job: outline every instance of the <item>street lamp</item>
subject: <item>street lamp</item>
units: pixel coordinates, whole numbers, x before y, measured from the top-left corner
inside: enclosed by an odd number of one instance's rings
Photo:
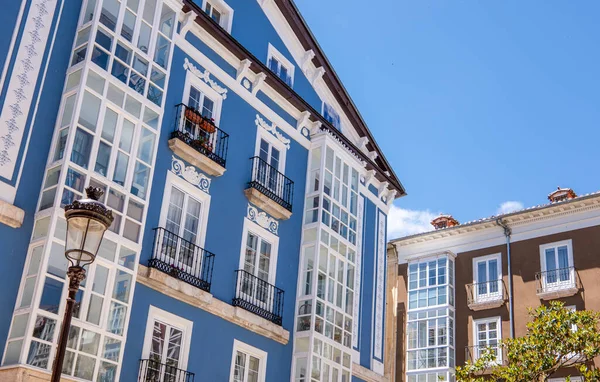
[[[104,234],[113,221],[112,211],[97,200],[104,194],[101,189],[90,186],[86,189],[87,199],[77,200],[64,207],[67,224],[65,255],[70,264],[67,274],[69,278],[69,292],[60,334],[57,351],[54,361],[51,382],[59,382],[61,375],[76,294],[82,281],[85,277],[86,272],[83,267],[94,262]]]

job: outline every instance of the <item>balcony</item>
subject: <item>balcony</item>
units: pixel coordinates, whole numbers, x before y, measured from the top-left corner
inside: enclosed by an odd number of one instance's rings
[[[278,325],[282,326],[282,317],[284,297],[284,291],[253,275],[243,270],[236,270],[236,288],[235,296],[232,301],[232,305],[249,311]]]
[[[194,382],[195,374],[168,364],[164,364],[154,360],[148,359],[141,359],[139,367],[138,382]]]
[[[171,276],[205,291],[210,292],[214,260],[215,255],[163,228],[154,228],[155,233],[152,258],[148,261],[148,266],[159,270]]]
[[[548,300],[565,297],[572,296],[578,293],[581,288],[579,276],[574,267],[568,267],[536,273],[537,291],[538,297],[543,300]]]
[[[249,201],[270,215],[277,219],[290,219],[292,212],[292,204],[294,183],[288,178],[259,157],[250,158],[252,165],[251,179],[245,192]]]
[[[171,134],[171,138],[168,142],[170,148],[175,154],[190,164],[199,168],[204,172],[212,176],[221,176],[225,171],[229,135],[216,127],[213,121],[201,115],[199,111],[189,107],[184,104],[180,104],[176,106],[176,118],[174,131]]]
[[[507,292],[503,280],[490,281],[470,284],[466,285],[468,307],[472,310],[476,311],[500,307],[504,304],[507,298]]]
[[[504,349],[498,344],[486,344],[488,345],[483,345],[467,346],[465,349],[465,361],[469,361],[472,363],[476,362],[479,358],[485,354],[485,351],[489,349],[496,356],[496,360],[488,364],[489,367],[503,364],[505,358],[504,355]]]

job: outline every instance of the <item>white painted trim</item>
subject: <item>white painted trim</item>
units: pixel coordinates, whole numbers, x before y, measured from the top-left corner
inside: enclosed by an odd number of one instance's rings
[[[221,21],[219,24],[229,33],[231,33],[233,20],[234,10],[223,0],[203,0],[201,8],[204,10],[206,9],[206,2],[211,3],[211,6],[217,8],[217,10],[221,12]]]
[[[310,147],[310,141],[284,119],[262,102],[255,95],[251,93],[238,82],[191,44],[179,35],[175,35],[174,41],[178,46],[181,49],[196,62],[205,68],[228,88],[235,92],[241,98],[261,114],[274,123],[288,135],[308,150]],[[293,111],[288,110],[280,104],[285,111],[295,118],[301,113],[297,110]],[[261,89],[269,97],[268,88],[271,88],[267,84],[263,84]],[[240,66],[241,61],[236,58],[235,61],[229,63],[236,68]],[[261,74],[252,75],[249,70],[247,77],[252,81]],[[198,36],[203,42],[207,43],[207,38],[202,37],[208,33],[204,32]],[[221,54],[224,48],[220,49],[216,46],[217,53]],[[232,53],[228,52],[221,56],[227,60],[227,55]],[[214,45],[207,44],[211,49]],[[197,28],[192,28],[192,31],[197,31]]]
[[[282,65],[285,67],[291,80],[290,87],[293,87],[294,81],[295,69],[295,65],[290,61],[278,50],[270,43],[268,43],[267,60],[266,62],[268,67],[271,59],[274,58]],[[284,82],[287,80],[282,78]],[[275,74],[279,76],[277,72]]]
[[[158,308],[150,304],[147,319],[142,352],[142,359],[146,359],[149,358],[150,351],[154,326],[154,321],[159,321],[182,330],[183,334],[182,339],[182,343],[180,352],[181,356],[178,368],[183,369],[187,369],[193,326],[193,322]]]
[[[487,324],[495,322],[496,323],[497,331],[498,355],[497,361],[500,363],[502,362],[502,354],[501,349],[499,345],[502,339],[502,321],[500,316],[491,317],[478,319],[473,319],[472,335],[473,333],[472,342],[473,346],[478,346],[478,325],[483,323]],[[487,334],[487,328],[486,331]]]
[[[447,250],[458,253],[496,246],[505,245],[506,241],[502,228],[498,226],[493,222],[487,222],[477,226],[465,227],[461,230],[443,230],[435,231],[425,235],[392,241],[390,245],[395,245],[399,254],[399,263],[401,264],[416,258],[427,256],[440,251]],[[508,224],[512,231],[511,242],[517,242],[531,239],[600,225],[600,195],[571,205],[574,208],[557,208],[549,208],[531,213],[526,212],[513,216]]]
[[[260,4],[267,17],[281,38],[286,47],[296,62],[303,63],[303,70],[306,77],[312,84],[315,91],[322,101],[328,103],[337,110],[340,115],[340,121],[342,126],[344,126],[344,134],[352,141],[357,142],[359,138],[358,134],[351,123],[349,118],[338,110],[342,110],[341,106],[337,101],[332,90],[326,84],[322,77],[324,73],[324,67],[317,68],[312,62],[312,60],[306,60],[307,52],[276,4],[272,1],[265,1]]]
[[[213,117],[216,126],[220,126],[220,121],[223,99],[223,95],[220,94],[205,82],[195,75],[190,70],[186,70],[184,90],[182,97],[182,103],[189,106],[188,104],[190,92],[192,86],[201,92],[203,96],[207,96],[214,102]],[[198,107],[202,109],[202,102]]]
[[[496,259],[498,263],[498,273],[497,280],[502,280],[502,262],[501,253],[496,253],[489,255],[476,257],[472,259],[473,273],[473,283],[478,283],[478,269],[477,264],[482,261],[487,261],[491,260]],[[487,280],[490,282],[495,280]]]
[[[244,219],[241,244],[239,263],[239,269],[244,269],[244,263],[248,231],[251,232],[262,239],[263,239],[271,244],[271,255],[269,267],[269,278],[268,282],[273,285],[275,285],[276,279],[277,263],[278,257],[279,237],[270,232],[256,223],[251,221],[245,217]],[[256,250],[259,251],[260,247]]]
[[[565,240],[551,243],[544,244],[539,246],[541,271],[542,272],[548,271],[547,267],[545,255],[545,250],[551,248],[558,249],[558,247],[567,246],[568,267],[573,267],[574,265],[573,258],[572,239]],[[555,254],[557,257],[558,255],[556,252]],[[559,268],[557,263],[557,269]]]
[[[160,227],[166,228],[166,223],[172,187],[175,187],[201,203],[201,210],[199,220],[197,238],[197,245],[204,248],[210,207],[211,196],[189,183],[172,172],[168,170],[166,177],[165,186],[160,213],[159,224]],[[174,232],[174,234],[179,235],[179,233]]]
[[[6,60],[2,72],[0,76],[0,90],[4,88],[4,83],[8,69],[12,60],[12,55],[15,45],[15,44],[21,24],[25,6],[28,3],[25,1],[23,1],[20,8],[13,32],[9,48],[6,55]]]
[[[261,139],[263,139],[272,146],[278,150],[280,154],[278,171],[283,174],[285,174],[286,165],[287,147],[278,139],[275,136],[259,126],[257,126],[256,140],[255,145],[254,156],[259,157],[260,151],[260,145]]]
[[[230,381],[233,382],[235,366],[236,353],[239,351],[248,355],[254,356],[260,360],[259,365],[259,371],[258,382],[264,382],[266,378],[266,369],[268,353],[262,350],[247,344],[236,339],[234,339],[233,347],[232,352],[232,357],[230,371]],[[248,363],[246,363],[246,367],[248,367]],[[247,382],[247,380],[242,381]]]

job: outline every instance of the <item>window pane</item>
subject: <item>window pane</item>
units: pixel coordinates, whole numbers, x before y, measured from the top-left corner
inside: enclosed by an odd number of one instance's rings
[[[129,273],[119,270],[115,278],[115,285],[113,291],[113,298],[123,302],[127,303],[129,299],[129,294],[131,286],[131,281],[132,277]]]
[[[103,142],[100,143],[98,150],[97,158],[95,167],[94,171],[103,176],[107,176],[108,167],[110,158],[111,151],[111,147]]]
[[[128,10],[126,10],[123,22],[121,31],[121,35],[128,41],[132,41],[133,36],[133,32],[135,25],[136,18],[134,14]]]
[[[64,151],[66,147],[67,140],[68,134],[68,128],[65,128],[61,130],[58,134],[54,156],[53,160],[56,161],[62,159],[64,155]]]
[[[61,302],[61,298],[63,283],[52,278],[46,277],[41,298],[39,307],[43,310],[53,313],[58,314],[59,307]]]
[[[104,0],[101,12],[100,18],[100,22],[109,28],[110,30],[115,31],[116,26],[117,18],[119,11],[120,3],[116,0]]]
[[[171,38],[173,30],[174,23],[175,17],[175,13],[167,6],[163,4],[162,12],[160,18],[159,30],[165,35],[170,38]]]
[[[137,45],[139,49],[145,53],[148,53],[148,49],[150,41],[151,29],[146,23],[142,22],[140,26],[140,30],[139,34],[138,43]]]
[[[167,68],[168,56],[170,49],[170,43],[165,37],[158,33],[157,37],[154,61],[159,65],[166,69]]]
[[[65,104],[60,126],[62,127],[64,126],[68,126],[70,123],[73,112],[75,99],[75,95],[71,95],[66,99]]]
[[[112,109],[106,108],[104,119],[102,132],[101,137],[112,143],[113,141],[116,127],[118,118],[118,114],[114,111]]]
[[[155,139],[156,135],[149,130],[143,127],[141,134],[139,146],[137,155],[139,159],[147,163],[147,164],[151,164],[153,158],[153,154]]]
[[[91,149],[92,141],[92,135],[78,128],[76,134],[73,145],[73,150],[71,154],[71,161],[80,166],[87,169]]]
[[[100,318],[102,310],[102,307],[104,299],[102,297],[95,295],[91,295],[86,321],[98,325],[100,322]]]
[[[145,200],[149,178],[150,168],[138,161],[136,161],[136,165],[134,171],[134,176],[132,185],[131,189],[131,193]]]
[[[27,360],[27,364],[37,367],[43,368],[47,368],[48,364],[51,347],[50,345],[44,344],[37,341],[32,341],[30,346],[28,355]]]
[[[92,381],[93,373],[95,365],[95,359],[91,357],[85,356],[80,354],[77,359],[74,375],[76,377]]]
[[[110,309],[107,324],[107,330],[113,334],[122,335],[123,333],[126,312],[127,310],[126,306],[112,301]]]
[[[86,91],[83,98],[79,119],[79,123],[83,126],[93,131],[95,131],[101,102],[99,98]]]
[[[76,171],[71,168],[69,168],[66,176],[65,183],[68,186],[76,190],[77,191],[82,192],[83,190],[85,180],[85,176]]]
[[[129,157],[121,152],[119,152],[116,163],[114,172],[113,181],[118,184],[124,187],[127,170],[128,165]]]
[[[156,4],[156,0],[146,0],[145,3],[143,13],[143,19],[150,24],[153,24],[155,12]]]

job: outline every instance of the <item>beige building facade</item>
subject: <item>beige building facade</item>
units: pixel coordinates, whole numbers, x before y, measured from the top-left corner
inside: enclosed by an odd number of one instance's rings
[[[549,203],[515,212],[461,224],[448,215],[439,216],[431,223],[436,227],[433,231],[393,240],[388,245],[388,261],[397,265],[389,267],[387,333],[391,333],[388,344],[388,351],[395,356],[395,363],[389,366],[390,381],[405,382],[434,382],[441,378],[453,381],[455,367],[476,359],[484,348],[497,346],[501,339],[524,336],[529,318],[528,309],[557,300],[576,310],[600,310],[600,192],[577,197],[571,189],[559,189],[549,195]],[[578,375],[576,370],[564,369],[557,377]],[[498,346],[498,362],[504,359]]]

